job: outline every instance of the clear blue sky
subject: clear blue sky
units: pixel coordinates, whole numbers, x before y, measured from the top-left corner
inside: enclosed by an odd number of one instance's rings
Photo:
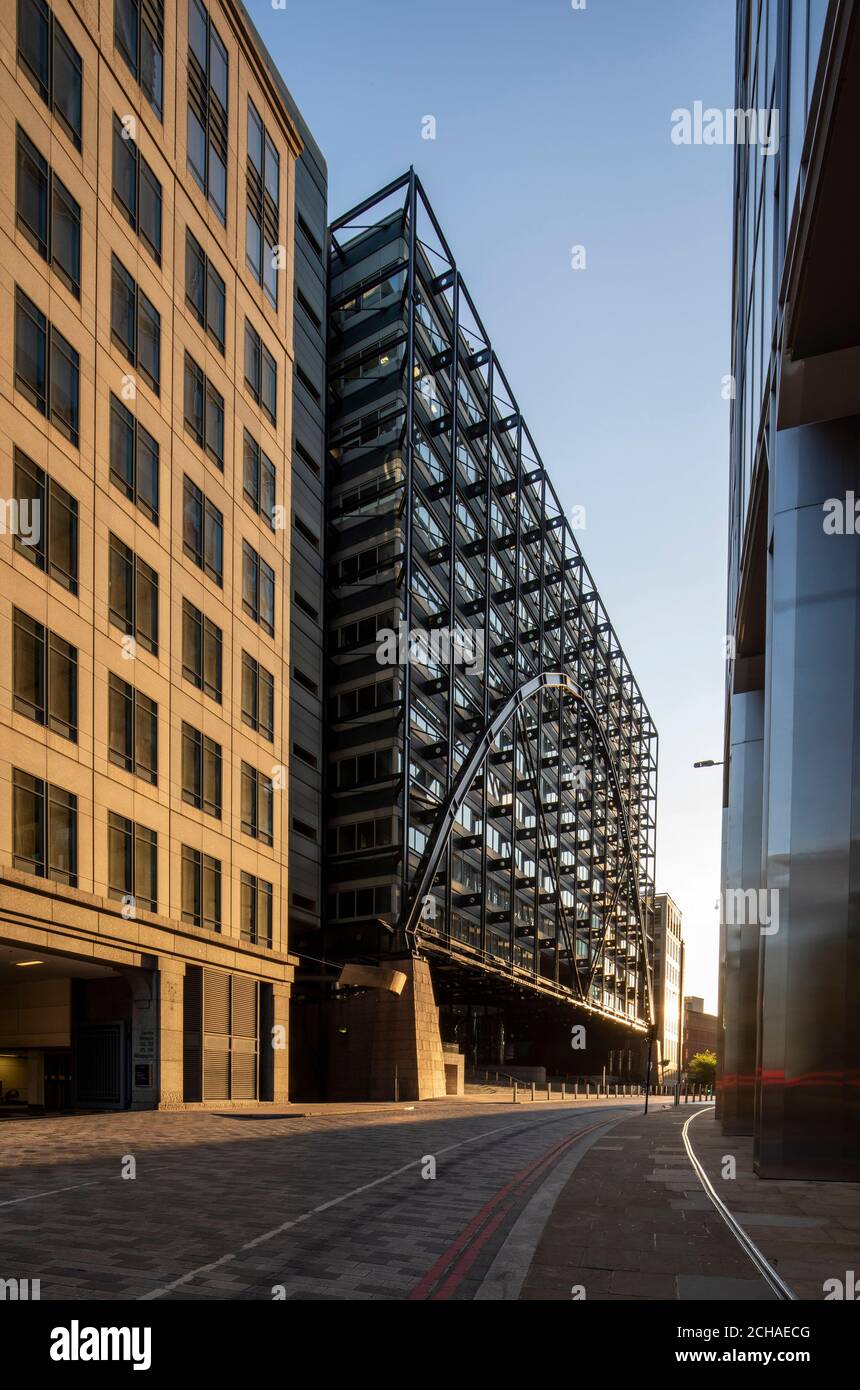
[[[270,0],[244,0],[329,162],[331,216],[335,217],[414,164],[422,179],[564,504],[587,507],[587,528],[578,536],[661,735],[657,889],[671,893],[684,913],[688,950],[687,989],[716,1007],[721,769],[693,772],[694,759],[722,756],[729,409],[720,392],[730,368],[732,153],[725,146],[677,146],[670,140],[671,112],[680,106],[733,107],[734,0],[588,0],[584,12],[563,0],[290,0],[273,11]],[[572,246],[586,247],[587,270],[571,270]],[[431,114],[437,121],[436,141],[421,139],[421,121]]]

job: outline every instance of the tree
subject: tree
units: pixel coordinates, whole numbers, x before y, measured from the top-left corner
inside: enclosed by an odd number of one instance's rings
[[[687,1074],[689,1082],[710,1086],[714,1086],[717,1058],[713,1051],[706,1050],[695,1054],[691,1059],[687,1068]]]

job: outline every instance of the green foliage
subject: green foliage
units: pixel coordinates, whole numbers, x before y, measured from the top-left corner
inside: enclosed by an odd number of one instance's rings
[[[714,1085],[717,1059],[713,1051],[706,1050],[698,1053],[693,1056],[688,1064],[687,1071],[688,1080],[697,1084]]]

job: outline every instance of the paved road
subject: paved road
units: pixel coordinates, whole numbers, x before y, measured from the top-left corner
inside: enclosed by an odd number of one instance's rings
[[[495,1105],[441,1102],[360,1113],[300,1117],[203,1113],[72,1116],[0,1123],[0,1278],[40,1279],[42,1299],[454,1299],[516,1297],[555,1197],[589,1146],[606,1134],[606,1126],[641,1110],[640,1100],[594,1104]]]

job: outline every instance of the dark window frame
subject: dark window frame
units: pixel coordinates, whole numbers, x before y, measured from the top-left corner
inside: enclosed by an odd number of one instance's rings
[[[186,228],[185,292],[186,303],[223,356],[225,352],[226,330],[226,283],[190,229]],[[202,305],[192,296],[189,271],[192,258],[200,264],[199,277],[202,294]],[[212,299],[220,305],[220,327],[217,314],[212,310]]]
[[[42,878],[76,888],[78,883],[77,848],[77,796],[63,789],[16,767],[12,771],[12,828],[13,866]],[[32,797],[35,803],[33,820],[36,843],[34,856],[23,855],[15,849],[19,820],[19,808],[23,796]],[[64,868],[55,860],[53,830],[56,813],[61,810],[66,814],[69,830],[68,856],[69,868]]]
[[[223,751],[221,745],[184,720],[181,729],[182,751],[182,801],[218,820],[222,819],[223,803]],[[212,777],[213,795],[207,795],[208,776]]]
[[[79,444],[80,397],[80,359],[77,351],[21,288],[15,285],[15,321],[14,380],[15,388],[56,428],[77,448]],[[33,383],[22,373],[21,366],[23,355],[20,334],[20,315],[25,315],[43,339],[42,361],[43,383]],[[70,409],[68,418],[55,402],[55,387],[58,374],[56,354],[61,354],[67,365],[70,383],[75,387],[70,393]]]
[[[222,704],[223,682],[223,634],[221,629],[208,618],[187,599],[183,598],[183,677],[218,704]],[[189,663],[186,639],[188,623],[193,623],[199,634],[199,669]],[[209,643],[217,671],[217,685],[207,679],[209,664],[207,660],[207,647]]]
[[[226,426],[225,405],[224,398],[190,354],[186,351],[184,361],[184,390],[183,401],[185,429],[222,472],[224,471],[224,461]],[[220,415],[220,444],[212,440],[210,406]],[[197,412],[189,413],[189,384],[200,403],[199,421]],[[217,438],[218,431],[216,427],[215,432]]]
[[[161,314],[116,255],[111,255],[111,340],[122,353],[156,395],[160,397],[161,341]],[[131,296],[131,343],[117,329],[116,304],[117,282],[122,282],[125,290]],[[143,359],[141,350],[143,315],[148,315],[157,332],[153,336],[155,343],[155,376]]]
[[[274,846],[274,789],[271,780],[267,778],[252,765],[243,761],[241,765],[241,832],[267,846]]]
[[[273,938],[273,884],[243,870],[240,877],[240,938],[248,943],[263,945],[272,950]],[[246,904],[249,909],[247,927],[245,921],[246,915]],[[263,929],[261,933],[261,917]]]
[[[109,761],[151,785],[158,785],[158,705],[153,700],[113,673],[109,673],[108,692],[109,703],[107,744]],[[125,725],[126,731],[125,748],[116,747],[112,742],[114,725],[112,701],[120,699],[125,702]],[[141,755],[146,745],[144,722],[149,724],[151,755],[148,760]]]
[[[17,62],[52,113],[56,117],[77,150],[82,151],[83,103],[83,67],[81,57],[45,0],[17,0]],[[78,96],[77,127],[73,124],[59,102],[57,89],[58,48],[65,51],[65,58],[69,71],[76,72],[78,79]],[[22,45],[22,34],[34,35],[43,26],[45,37],[45,71],[41,72],[35,69]]]
[[[156,913],[158,904],[158,838],[156,832],[115,812],[108,811],[108,897],[113,900],[133,899],[135,906]],[[114,864],[112,852],[117,840],[111,838],[118,835],[124,836],[123,853],[124,881],[121,885],[113,879]],[[144,893],[138,891],[144,868],[140,860],[140,852],[144,846],[151,855],[148,891]]]
[[[188,169],[225,227],[227,223],[227,180],[229,125],[229,53],[205,6],[198,0],[188,0],[187,118],[189,128],[192,116],[202,132],[204,170],[197,169],[191,157],[192,141],[188,132],[186,144]],[[212,161],[213,153],[224,169],[224,196],[223,209],[219,204],[212,188]],[[219,96],[212,81],[213,51],[223,60],[225,77],[224,103]],[[199,54],[194,51],[193,43],[195,10],[204,27],[205,67]]]
[[[185,474],[183,484],[183,551],[219,588],[223,588],[224,574],[224,541],[225,533],[223,513],[206,497],[202,489]],[[189,539],[190,529],[188,525],[190,504],[194,506],[198,516],[199,546]],[[214,554],[220,554],[220,569],[210,557]]]
[[[164,0],[114,0],[114,46],[121,56],[140,87],[149,104],[159,121],[163,121],[164,81]],[[161,61],[158,76],[158,93],[143,80],[145,70],[144,63],[145,37],[149,40],[153,51],[160,55]],[[121,8],[126,10],[133,24],[135,52],[130,52],[122,37],[118,16]]]
[[[191,925],[218,933],[222,931],[222,861],[184,844],[181,851],[182,870],[181,875],[182,920]],[[206,884],[207,874],[212,877],[212,893],[215,906],[215,915],[211,917],[206,916],[205,907],[207,901]],[[193,906],[188,906],[186,891],[192,874]]]
[[[276,606],[277,600],[275,571],[247,541],[243,540],[242,602],[244,611],[270,636],[274,638],[276,625]],[[264,616],[263,594],[264,584],[271,586],[272,602],[272,619],[271,625]],[[246,579],[250,576],[251,582],[251,597],[246,596]]]
[[[109,467],[110,481],[157,527],[159,523],[160,472],[160,447],[158,442],[112,392],[110,396]],[[117,464],[114,450],[119,428],[125,431],[130,442],[130,477],[126,477]],[[150,483],[145,489],[141,485],[141,454],[147,454],[154,464]]]
[[[78,591],[79,526],[78,500],[52,478],[21,450],[14,446],[14,491],[16,500],[19,504],[26,498],[21,485],[25,475],[29,475],[31,487],[35,488],[36,494],[25,499],[40,504],[39,538],[35,545],[27,543],[16,533],[13,543],[15,550],[75,596]],[[68,547],[71,569],[60,564],[57,553],[58,549],[55,527],[55,518],[60,511],[68,515]]]
[[[275,679],[272,673],[243,649],[241,661],[241,701],[243,722],[270,742],[274,742],[275,708]],[[265,711],[267,703],[269,707],[269,713],[267,718]],[[264,693],[267,688],[269,693],[267,700]]]
[[[273,307],[277,310],[279,295],[278,271],[274,264],[274,255],[278,242],[280,223],[281,160],[280,154],[251,98],[249,96],[246,183],[246,264]],[[261,161],[259,166],[252,156],[252,143],[250,132],[252,119],[256,121],[260,132],[259,140]],[[270,165],[275,165],[277,198],[272,197],[269,175]],[[256,248],[251,246],[251,222],[256,229]],[[271,280],[266,274],[271,270]]]
[[[275,516],[277,475],[275,465],[246,428],[243,434],[243,496],[250,507],[267,525],[271,530],[275,531]]]
[[[244,381],[245,385],[256,404],[262,409],[273,425],[277,424],[278,373],[276,360],[263,341],[261,336],[249,319],[245,318]],[[271,388],[270,393],[267,387],[267,383]],[[249,365],[252,373],[249,377]]]
[[[161,183],[140,150],[137,141],[125,134],[121,121],[114,113],[113,122],[112,170],[112,198],[131,228],[142,242],[158,266],[162,264],[163,216],[163,191]],[[129,207],[120,190],[121,186],[118,180],[118,153],[132,151],[134,194],[134,207]],[[158,239],[155,243],[146,228],[146,221],[142,215],[143,199],[142,193],[146,184],[158,210]]]
[[[16,226],[45,262],[53,269],[75,298],[80,299],[81,271],[81,209],[80,205],[21,126],[16,124]],[[32,226],[22,209],[23,180],[22,175],[22,160],[28,159],[44,182],[44,229]],[[76,253],[71,267],[64,264],[56,254],[57,236],[55,230],[58,201],[65,202],[70,221],[77,229]]]
[[[12,693],[14,710],[73,743],[77,743],[78,733],[77,713],[78,699],[78,650],[65,639],[17,607],[13,607],[13,670]],[[40,649],[36,663],[37,675],[36,702],[32,701],[18,688],[21,675],[19,667],[19,633],[26,633]],[[52,677],[56,662],[62,662],[68,667],[70,682],[68,696],[69,720],[52,708],[53,681]]]
[[[159,575],[114,533],[109,533],[109,584],[108,595],[109,621],[127,635],[133,637],[136,643],[157,657],[159,648],[158,634],[159,624]],[[130,616],[114,606],[110,593],[113,575],[114,556],[128,568],[127,581],[129,597]],[[140,624],[140,606],[143,601],[141,590],[145,584],[155,601],[150,613],[153,618],[154,633],[150,634]]]

